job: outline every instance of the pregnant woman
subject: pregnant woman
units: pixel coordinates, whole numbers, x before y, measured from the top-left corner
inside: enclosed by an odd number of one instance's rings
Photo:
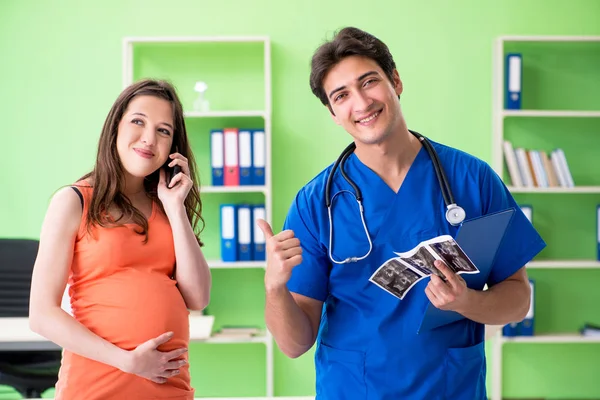
[[[181,104],[173,87],[165,81],[144,80],[133,84],[122,92],[110,110],[102,130],[94,169],[71,186],[60,189],[51,200],[41,229],[39,250],[33,271],[30,304],[30,325],[32,330],[64,348],[55,399],[172,399],[194,399],[186,353],[189,341],[189,310],[202,310],[209,302],[211,279],[209,268],[201,250],[198,225],[203,223],[194,158],[189,146]],[[73,317],[61,309],[61,298],[68,282]]]

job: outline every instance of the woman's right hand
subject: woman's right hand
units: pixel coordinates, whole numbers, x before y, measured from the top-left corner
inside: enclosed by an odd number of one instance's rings
[[[133,350],[129,351],[127,358],[124,363],[122,370],[128,373],[134,374],[160,384],[165,383],[168,378],[175,376],[179,373],[179,368],[188,362],[182,359],[176,359],[187,352],[187,348],[182,348],[166,352],[158,351],[157,347],[173,338],[173,332],[167,332],[140,345]]]

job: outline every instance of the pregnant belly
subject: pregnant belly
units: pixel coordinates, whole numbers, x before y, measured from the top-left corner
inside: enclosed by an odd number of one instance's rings
[[[159,347],[159,350],[166,351],[181,347],[187,347],[189,339],[189,313],[174,280],[157,273],[142,272],[130,269],[81,287],[72,287],[72,307],[75,318],[94,333],[123,349],[131,350],[146,341],[169,331],[174,333],[173,338]]]

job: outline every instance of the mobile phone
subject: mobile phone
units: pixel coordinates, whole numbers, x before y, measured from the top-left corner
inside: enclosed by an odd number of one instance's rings
[[[171,188],[169,185],[173,177],[178,174],[182,170],[180,166],[178,165],[173,166],[175,167],[169,167],[168,164],[174,160],[169,157],[165,163],[163,167],[164,167],[166,174],[166,182],[167,188]],[[173,152],[173,148],[172,150],[169,154],[169,155],[179,151],[178,150],[176,146]]]

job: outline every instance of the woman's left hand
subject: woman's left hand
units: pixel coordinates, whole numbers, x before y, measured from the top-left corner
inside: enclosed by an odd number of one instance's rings
[[[174,176],[171,182],[166,182],[166,172],[164,168],[160,168],[159,175],[160,176],[157,191],[158,196],[161,201],[166,212],[175,211],[178,207],[182,207],[187,196],[192,187],[193,183],[190,177],[190,172],[187,158],[178,153],[169,154],[169,158],[172,160],[168,165],[170,169],[177,165],[181,167],[181,171]]]

